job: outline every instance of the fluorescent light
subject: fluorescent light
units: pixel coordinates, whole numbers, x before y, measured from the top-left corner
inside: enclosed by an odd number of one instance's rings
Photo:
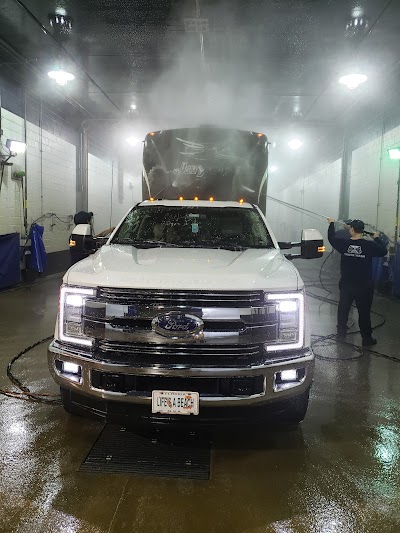
[[[21,154],[25,153],[26,149],[26,143],[17,141],[11,139],[7,139],[6,144],[7,147],[11,153],[17,154]]]
[[[133,147],[140,143],[140,139],[134,136],[132,136],[128,138],[127,137],[126,142],[128,142]]]
[[[348,88],[352,90],[357,88],[360,84],[364,83],[368,78],[366,75],[357,73],[353,73],[353,74],[344,75],[338,80],[340,84],[344,85]]]
[[[269,172],[272,173],[276,172],[278,169],[278,167],[276,166],[270,166],[269,168]]]
[[[393,160],[400,160],[400,147],[395,148],[390,149],[386,150],[388,151],[389,158]]]
[[[300,140],[296,138],[293,139],[292,139],[288,142],[288,146],[293,150],[297,150],[303,146],[303,142]]]
[[[72,74],[61,69],[59,70],[50,71],[49,70],[48,75],[51,79],[54,79],[58,84],[62,86],[66,85],[69,81],[75,80],[75,76]]]

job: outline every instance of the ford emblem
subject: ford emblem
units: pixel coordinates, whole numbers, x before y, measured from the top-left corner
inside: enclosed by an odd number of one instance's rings
[[[200,337],[203,331],[204,325],[203,321],[196,316],[190,314],[186,314],[178,312],[171,312],[158,315],[152,320],[152,327],[153,331],[165,337],[180,339],[196,339]]]

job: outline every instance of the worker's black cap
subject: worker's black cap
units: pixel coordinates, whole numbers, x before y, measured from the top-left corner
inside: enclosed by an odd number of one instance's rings
[[[76,225],[83,224],[88,224],[93,216],[93,212],[88,212],[83,211],[76,213],[74,217],[74,222]]]
[[[356,233],[363,233],[365,229],[365,225],[363,221],[357,219],[350,221],[350,227],[352,227]]]
[[[344,219],[344,223],[347,225],[350,225],[352,221],[352,219],[347,219],[345,221]]]

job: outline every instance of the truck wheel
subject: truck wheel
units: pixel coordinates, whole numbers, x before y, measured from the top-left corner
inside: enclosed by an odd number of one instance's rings
[[[305,392],[298,396],[291,398],[287,400],[287,407],[284,412],[282,416],[282,422],[286,425],[294,426],[302,422],[305,417],[308,407],[309,401],[309,397],[310,389],[308,388]]]
[[[60,387],[61,401],[63,407],[65,411],[71,414],[76,415],[80,415],[79,409],[72,403],[71,398],[71,394],[69,390],[64,388]]]

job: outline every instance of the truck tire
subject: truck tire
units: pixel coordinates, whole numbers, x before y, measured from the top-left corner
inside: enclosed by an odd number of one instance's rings
[[[305,417],[308,407],[309,403],[309,399],[310,387],[305,392],[298,396],[291,398],[287,400],[287,406],[282,416],[282,420],[283,424],[291,426],[295,426],[302,422]]]
[[[64,388],[60,387],[61,402],[64,409],[68,413],[76,416],[80,416],[80,412],[78,407],[75,406],[71,400],[71,394],[69,390]]]

